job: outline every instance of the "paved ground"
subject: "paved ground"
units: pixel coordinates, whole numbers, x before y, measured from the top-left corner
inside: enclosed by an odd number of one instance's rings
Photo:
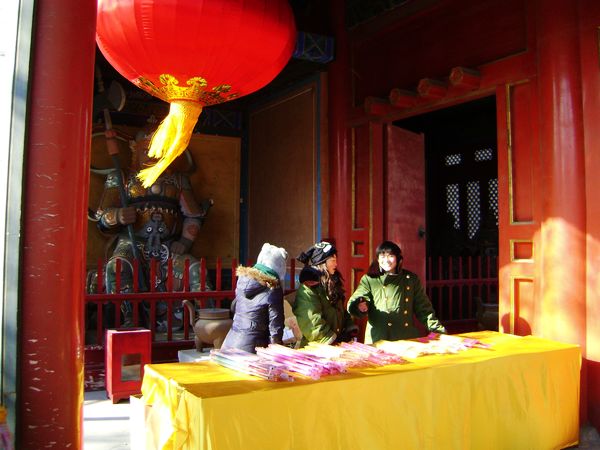
[[[130,430],[129,426],[130,412],[130,405],[128,400],[123,400],[115,405],[107,397],[106,391],[97,391],[85,392],[84,401],[84,450],[119,450],[130,449]]]
[[[596,429],[592,427],[588,426],[583,426],[580,432],[580,445],[574,448],[580,449],[599,450],[600,448],[600,436]]]
[[[115,405],[108,398],[105,390],[84,392],[84,450],[120,450],[133,448],[130,441],[130,419],[132,406],[128,400],[122,400]],[[210,355],[208,351],[201,353],[193,349],[188,350],[182,350],[178,352],[178,358],[180,362],[190,362],[207,360]],[[123,367],[124,375],[128,373],[132,376],[139,373],[139,366]]]

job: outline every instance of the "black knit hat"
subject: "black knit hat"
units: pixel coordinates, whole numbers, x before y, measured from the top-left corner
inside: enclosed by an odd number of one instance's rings
[[[313,266],[318,265],[324,262],[329,258],[338,253],[334,245],[326,241],[322,241],[317,243],[304,252],[301,253],[296,259],[306,265],[311,265]]]

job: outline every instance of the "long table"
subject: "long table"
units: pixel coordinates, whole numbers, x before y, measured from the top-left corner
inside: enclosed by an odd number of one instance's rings
[[[489,349],[474,348],[454,354],[421,356],[407,363],[367,369],[353,369],[344,374],[314,380],[298,379],[293,382],[269,382],[229,370],[211,362],[154,364],[146,365],[142,388],[143,402],[151,407],[154,426],[144,432],[152,434],[158,448],[175,449],[214,450],[254,449],[261,450],[409,449],[506,450],[533,449],[538,450],[563,448],[578,444],[579,418],[579,385],[581,358],[580,347],[530,336],[521,337],[493,332],[477,332],[463,335],[492,345]]]

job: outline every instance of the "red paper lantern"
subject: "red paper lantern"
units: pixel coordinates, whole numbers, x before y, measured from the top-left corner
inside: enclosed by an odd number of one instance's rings
[[[289,59],[294,48],[296,33],[293,15],[287,0],[98,0],[97,27],[97,42],[106,59],[126,78],[145,91],[171,104],[170,112],[154,135],[149,155],[160,159],[155,166],[144,170],[140,176],[146,186],[150,186],[172,160],[185,150],[202,107],[223,102],[249,94],[268,84],[282,69]]]

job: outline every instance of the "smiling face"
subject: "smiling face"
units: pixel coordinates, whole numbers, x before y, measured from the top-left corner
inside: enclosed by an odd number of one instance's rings
[[[381,270],[387,273],[395,273],[398,263],[396,255],[390,252],[383,252],[378,255],[378,262]]]

